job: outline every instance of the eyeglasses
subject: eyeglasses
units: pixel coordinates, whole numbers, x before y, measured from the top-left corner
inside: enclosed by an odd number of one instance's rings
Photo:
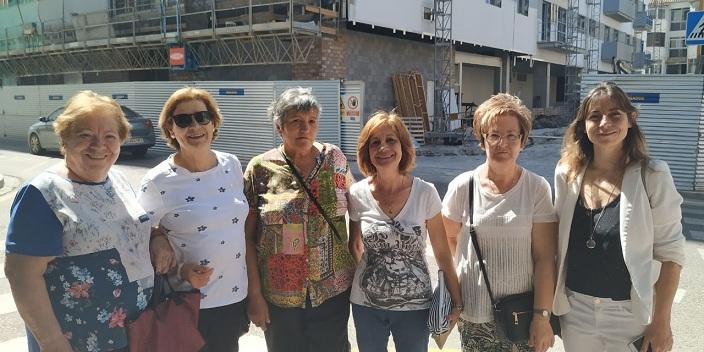
[[[512,144],[520,140],[522,136],[521,134],[508,134],[503,136],[497,133],[490,133],[488,134],[484,134],[485,141],[486,140],[489,144],[494,145],[498,144],[502,139],[507,142],[507,143]]]
[[[173,115],[172,118],[174,122],[177,126],[181,128],[185,128],[189,127],[192,123],[193,119],[200,125],[206,125],[211,122],[212,114],[208,111],[200,111],[195,113],[187,114],[181,114]]]

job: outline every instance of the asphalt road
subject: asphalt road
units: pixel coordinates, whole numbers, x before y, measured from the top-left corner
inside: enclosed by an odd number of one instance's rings
[[[675,351],[704,351],[700,330],[704,319],[704,242],[688,241],[686,246],[687,262],[674,304],[672,325],[675,336]],[[0,191],[0,245],[4,246],[10,207],[17,187],[45,169],[61,160],[60,155],[36,156],[29,154],[24,141],[9,141],[0,139],[0,174],[5,174],[5,186]],[[8,283],[3,274],[4,252],[0,252],[0,352],[11,351],[26,352],[25,329],[21,319],[15,308]],[[422,157],[417,160],[416,174],[435,184],[440,194],[443,195],[450,180],[460,173],[481,163],[482,156],[467,157],[459,156],[438,156],[436,157]],[[522,165],[552,181],[552,168],[557,158],[558,145],[529,147],[521,157]],[[157,164],[165,158],[165,154],[148,153],[144,159],[134,159],[128,156],[118,160],[117,166],[127,177],[135,188],[146,171]],[[265,351],[262,331],[253,327],[249,333],[240,339],[242,352],[254,352]],[[459,338],[455,331],[449,338],[444,351],[459,351]],[[431,251],[427,251],[431,274],[437,270]],[[354,343],[354,328],[350,320],[350,342]],[[552,351],[562,351],[561,343],[557,342]],[[435,346],[431,339],[431,352]]]

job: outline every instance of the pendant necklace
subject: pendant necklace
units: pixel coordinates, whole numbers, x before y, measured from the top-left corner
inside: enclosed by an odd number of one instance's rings
[[[599,223],[602,218],[607,206],[611,202],[611,198],[613,195],[617,184],[614,184],[607,200],[607,201],[598,213],[596,222],[594,222],[594,209],[589,208],[590,214],[590,218],[592,225],[592,230],[589,237],[586,242],[586,247],[593,250],[596,246],[596,242],[594,238],[595,231]],[[593,187],[593,183],[591,186]]]

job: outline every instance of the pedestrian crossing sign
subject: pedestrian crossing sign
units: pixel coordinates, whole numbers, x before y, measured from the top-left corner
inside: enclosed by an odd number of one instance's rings
[[[704,11],[696,11],[694,12],[689,12],[687,16],[686,39],[686,45],[704,45]]]

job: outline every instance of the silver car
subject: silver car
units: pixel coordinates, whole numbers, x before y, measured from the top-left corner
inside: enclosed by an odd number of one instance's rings
[[[152,121],[143,117],[131,109],[121,105],[122,110],[131,126],[131,136],[122,145],[121,150],[130,152],[134,157],[142,157],[146,154],[148,149],[154,145],[156,139]],[[59,151],[58,136],[54,133],[53,123],[56,119],[63,111],[64,107],[57,109],[47,116],[40,117],[38,122],[30,126],[28,133],[28,139],[29,149],[32,154],[40,154],[46,151]]]

